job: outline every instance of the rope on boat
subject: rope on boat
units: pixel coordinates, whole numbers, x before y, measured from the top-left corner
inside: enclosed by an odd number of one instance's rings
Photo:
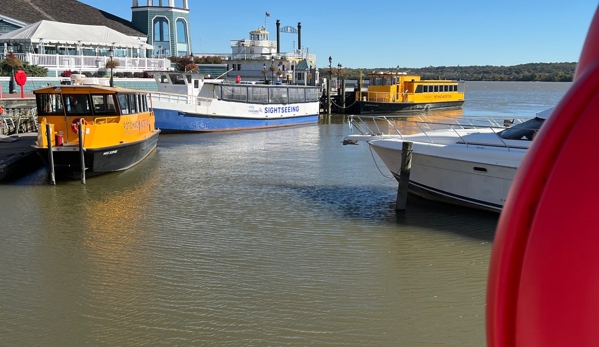
[[[375,157],[371,146],[369,145],[370,152],[376,167],[383,177],[392,180],[394,180],[394,177],[389,177],[384,174],[381,170],[377,162]]]

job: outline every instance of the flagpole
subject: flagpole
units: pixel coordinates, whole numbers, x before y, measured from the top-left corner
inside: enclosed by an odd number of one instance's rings
[[[267,30],[267,17],[270,17],[270,14],[267,12],[265,12],[265,18],[264,25],[264,29]]]

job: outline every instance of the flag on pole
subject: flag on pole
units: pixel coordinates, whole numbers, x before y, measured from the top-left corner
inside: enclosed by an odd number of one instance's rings
[[[270,17],[271,16],[267,11],[266,13],[266,17]]]

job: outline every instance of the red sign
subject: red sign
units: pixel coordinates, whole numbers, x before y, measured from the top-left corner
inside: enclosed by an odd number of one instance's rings
[[[15,72],[15,79],[16,83],[20,86],[24,86],[27,80],[27,76],[26,74],[23,70],[19,70]]]

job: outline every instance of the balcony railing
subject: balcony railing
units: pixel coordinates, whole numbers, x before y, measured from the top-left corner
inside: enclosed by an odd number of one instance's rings
[[[51,54],[20,53],[14,53],[14,55],[23,61],[32,65],[36,65],[57,71],[66,70],[92,71],[105,70],[106,63],[111,57],[103,56],[67,55]],[[113,57],[114,60],[119,62],[119,66],[114,69],[114,72],[141,72],[149,70],[167,70],[170,66],[170,61],[165,58],[144,58],[122,57]],[[0,59],[6,59],[6,54],[0,54]]]

